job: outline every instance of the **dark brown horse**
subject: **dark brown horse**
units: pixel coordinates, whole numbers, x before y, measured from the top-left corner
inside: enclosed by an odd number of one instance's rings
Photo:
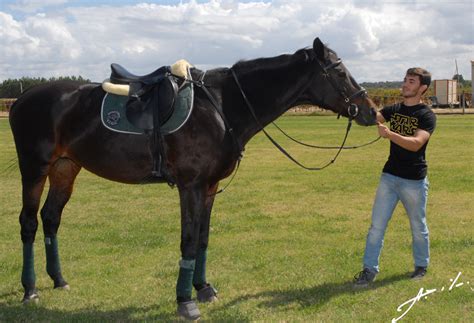
[[[231,175],[246,143],[266,125],[276,119],[292,106],[302,103],[312,103],[348,117],[350,113],[359,125],[375,125],[375,111],[372,103],[334,52],[316,38],[312,48],[301,49],[292,54],[239,62],[229,68],[220,68],[207,71],[203,81],[219,109],[211,103],[212,99],[202,87],[196,87],[193,112],[186,124],[177,132],[164,136],[163,146],[166,153],[166,168],[179,190],[181,213],[181,258],[176,291],[177,289],[178,313],[188,319],[197,319],[200,315],[196,304],[191,298],[193,286],[197,291],[197,299],[204,302],[216,300],[216,292],[206,279],[205,272],[210,216],[219,181]],[[100,119],[101,103],[105,93],[99,84],[80,84],[73,82],[56,82],[31,88],[20,97],[11,109],[10,122],[16,145],[22,180],[23,205],[20,216],[23,261],[22,282],[25,292],[23,301],[27,302],[38,299],[35,284],[33,245],[38,225],[37,214],[44,185],[48,177],[50,184],[47,199],[40,213],[43,222],[48,272],[56,288],[67,288],[68,286],[61,273],[56,237],[60,223],[62,210],[70,198],[75,178],[82,167],[101,177],[124,183],[142,183],[151,173],[154,159],[151,153],[148,136],[115,133],[103,126]],[[203,73],[194,68],[191,74],[196,78]]]

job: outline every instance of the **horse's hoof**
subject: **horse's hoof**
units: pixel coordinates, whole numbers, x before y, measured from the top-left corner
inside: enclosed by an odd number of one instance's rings
[[[210,285],[207,286],[201,289],[197,292],[197,298],[199,302],[214,302],[218,300],[217,295],[217,290]]]
[[[23,305],[37,304],[39,301],[39,295],[36,291],[32,293],[27,295],[26,293],[24,296],[22,302]]]
[[[70,289],[68,284],[64,279],[60,273],[57,277],[52,277],[54,284],[54,289],[68,290]]]
[[[70,286],[67,284],[66,284],[62,286],[55,286],[54,289],[61,290],[66,290],[66,291],[70,290]]]
[[[200,319],[200,312],[195,301],[191,300],[192,301],[182,302],[178,303],[177,314],[182,318],[186,320],[197,321]]]

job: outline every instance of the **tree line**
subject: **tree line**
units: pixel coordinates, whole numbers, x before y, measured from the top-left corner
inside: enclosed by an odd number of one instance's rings
[[[37,78],[27,77],[23,77],[19,79],[8,79],[3,81],[0,85],[0,98],[18,98],[21,93],[25,91],[32,86],[48,82],[63,80],[77,81],[86,83],[91,81],[80,76],[68,76],[62,77],[52,77],[47,79],[43,77]]]
[[[397,89],[401,88],[403,82],[399,81],[385,81],[383,82],[364,82],[360,84],[363,87],[367,89]],[[471,88],[472,81],[470,80],[465,80],[462,74],[455,74],[452,78],[452,80],[458,80],[461,87],[462,88],[468,89]]]
[[[82,82],[86,83],[91,81],[80,76],[68,76],[62,77],[41,78],[23,77],[19,79],[7,79],[0,84],[0,98],[18,98],[22,92],[35,85],[48,82],[62,80],[69,80]],[[385,95],[397,95],[397,89],[401,88],[402,82],[396,81],[386,81],[384,82],[362,82],[360,85],[369,90],[370,89],[375,92],[381,92],[384,90],[396,90],[392,93],[385,93]],[[471,80],[465,80],[462,75],[454,75],[452,79],[459,79],[461,87],[469,92],[471,85]],[[381,93],[377,93],[378,96]]]

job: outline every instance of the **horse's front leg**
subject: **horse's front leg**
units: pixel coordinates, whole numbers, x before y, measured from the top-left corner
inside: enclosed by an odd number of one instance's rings
[[[218,183],[215,183],[208,188],[205,204],[205,209],[201,217],[198,248],[196,258],[196,262],[193,280],[193,285],[197,292],[197,298],[199,302],[212,302],[217,300],[217,292],[210,283],[209,284],[206,278],[206,271],[207,253],[209,237],[210,219],[211,214],[216,192],[218,187]]]
[[[192,299],[193,278],[194,276],[199,240],[200,228],[202,215],[205,211],[205,207],[208,189],[206,184],[200,185],[192,185],[185,187],[179,187],[181,211],[181,259],[179,263],[179,274],[176,287],[176,291],[178,306],[178,314],[188,320],[198,320],[200,317],[200,313],[196,303]]]

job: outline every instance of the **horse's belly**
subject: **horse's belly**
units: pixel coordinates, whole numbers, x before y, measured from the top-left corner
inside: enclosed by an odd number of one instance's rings
[[[152,169],[152,162],[148,140],[145,136],[118,134],[106,134],[111,131],[106,129],[98,132],[103,135],[97,135],[86,138],[84,138],[71,146],[70,152],[73,157],[82,167],[99,176],[115,181],[126,183],[141,183],[145,181],[150,177]]]

